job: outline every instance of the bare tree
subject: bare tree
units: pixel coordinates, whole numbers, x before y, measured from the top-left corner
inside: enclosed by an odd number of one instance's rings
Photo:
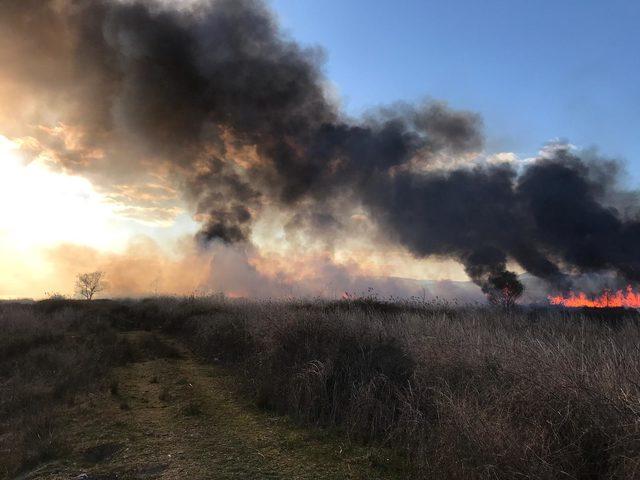
[[[87,300],[93,300],[94,295],[104,290],[106,286],[104,281],[105,273],[100,271],[90,273],[78,274],[76,281],[76,293],[81,297]]]
[[[524,292],[524,287],[513,272],[506,271],[492,276],[489,280],[490,286],[485,288],[484,290],[489,302],[494,305],[508,310],[514,307],[517,301]]]
[[[518,299],[523,293],[523,289],[515,287],[506,286],[501,289],[495,289],[487,293],[487,298],[491,304],[508,310],[514,307]]]

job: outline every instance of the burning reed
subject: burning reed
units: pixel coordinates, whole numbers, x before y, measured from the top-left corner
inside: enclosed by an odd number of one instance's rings
[[[560,295],[554,296],[550,295],[548,298],[552,305],[561,305],[565,307],[569,307],[576,308],[580,307],[593,308],[640,308],[640,293],[637,293],[630,284],[625,290],[619,290],[613,291],[609,290],[605,290],[602,294],[590,297],[586,293],[582,292],[577,293],[571,292],[566,296]]]

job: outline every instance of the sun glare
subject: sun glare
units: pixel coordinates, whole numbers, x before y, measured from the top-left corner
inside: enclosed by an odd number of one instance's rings
[[[5,137],[0,136],[0,203],[2,207],[2,214],[0,218],[0,235],[17,250],[24,250],[34,247],[51,245],[62,242],[70,242],[94,246],[99,248],[115,246],[122,234],[109,226],[115,219],[115,215],[111,207],[86,179],[54,171],[37,161],[26,163],[20,158],[16,145]]]

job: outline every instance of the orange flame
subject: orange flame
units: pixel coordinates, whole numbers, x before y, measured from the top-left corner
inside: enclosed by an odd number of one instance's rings
[[[595,298],[590,298],[584,293],[579,293],[569,292],[567,298],[561,295],[555,296],[547,296],[552,305],[559,305],[576,308],[578,307],[601,308],[621,307],[640,308],[640,293],[635,292],[633,288],[629,285],[625,290],[618,290],[614,292],[606,290],[599,296]]]

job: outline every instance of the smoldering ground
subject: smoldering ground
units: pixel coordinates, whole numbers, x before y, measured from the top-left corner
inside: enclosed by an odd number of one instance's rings
[[[216,0],[184,3],[181,8],[149,0],[0,0],[0,63],[0,93],[6,105],[0,119],[4,132],[23,141],[24,149],[36,155],[45,148],[60,168],[79,172],[106,186],[125,176],[139,178],[160,168],[182,192],[202,226],[197,238],[204,244],[218,240],[227,243],[250,242],[253,226],[267,208],[277,208],[289,215],[288,230],[303,228],[328,241],[349,232],[353,212],[364,212],[375,224],[382,238],[410,250],[416,257],[450,257],[463,264],[469,277],[487,293],[520,283],[508,267],[517,265],[555,289],[567,289],[574,274],[612,271],[625,280],[640,281],[640,255],[635,248],[640,238],[637,197],[619,189],[612,162],[563,147],[524,164],[473,162],[483,148],[482,120],[474,113],[452,110],[443,103],[401,104],[377,109],[361,119],[348,118],[328,93],[321,49],[301,47],[283,33],[266,5],[258,0]],[[56,136],[46,127],[59,126]]]

